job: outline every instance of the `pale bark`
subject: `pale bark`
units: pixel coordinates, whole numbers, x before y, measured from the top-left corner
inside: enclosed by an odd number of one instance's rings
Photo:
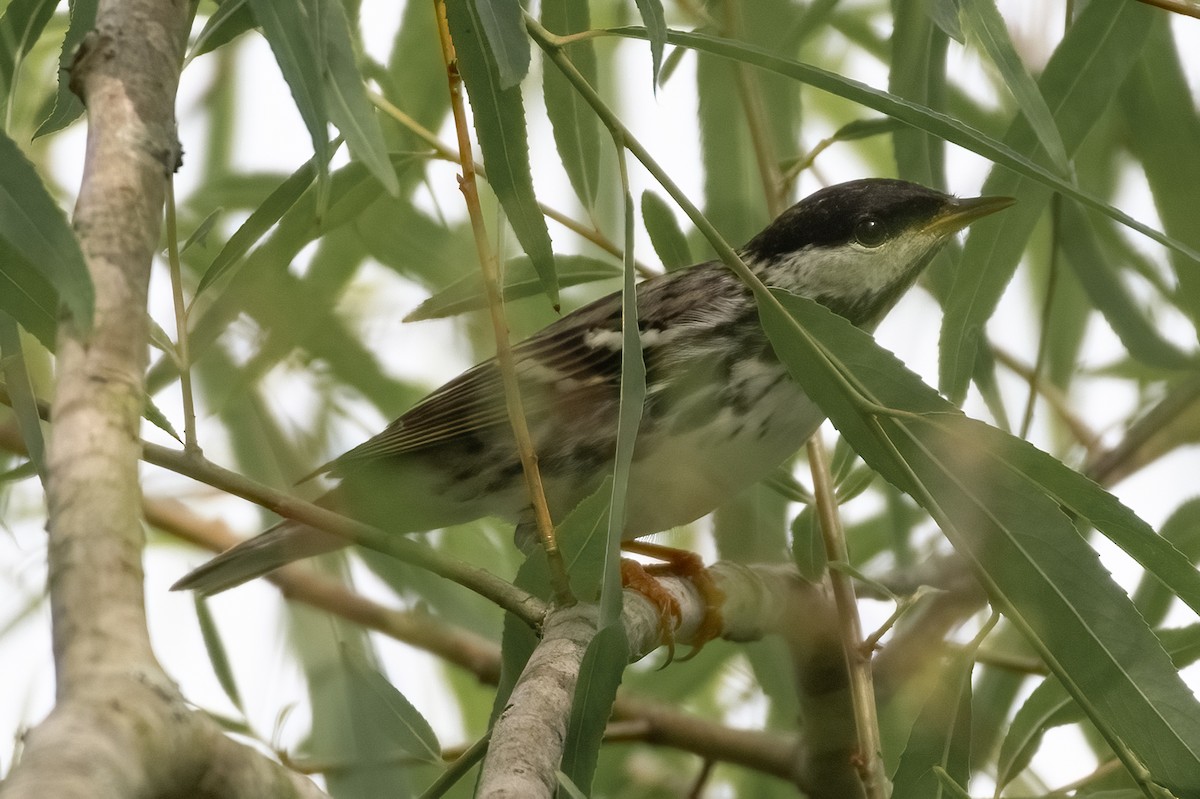
[[[146,297],[152,257],[158,243],[166,182],[180,160],[173,108],[190,14],[185,0],[101,0],[94,29],[85,39],[72,70],[71,83],[88,108],[88,136],[84,174],[75,211],[75,227],[95,289],[95,323],[85,331],[71,319],[63,319],[58,339],[56,388],[47,460],[49,586],[56,674],[56,708],[27,736],[21,758],[0,790],[4,797],[205,797],[322,796],[314,784],[227,738],[211,719],[190,709],[152,653],[146,622],[142,562],[143,541],[138,467],[142,449],[138,434],[144,401],[143,378],[147,360]]]

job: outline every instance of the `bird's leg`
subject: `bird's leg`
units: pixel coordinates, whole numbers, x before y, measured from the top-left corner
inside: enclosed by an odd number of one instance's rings
[[[621,547],[625,551],[650,557],[663,562],[647,566],[625,558],[621,562],[622,584],[643,594],[659,609],[661,629],[669,650],[668,663],[674,657],[674,630],[682,615],[678,601],[654,578],[660,575],[678,576],[690,580],[705,601],[705,613],[692,642],[692,650],[683,660],[693,658],[707,642],[719,636],[723,628],[721,609],[725,596],[716,584],[699,555],[690,551],[642,541],[623,541]]]

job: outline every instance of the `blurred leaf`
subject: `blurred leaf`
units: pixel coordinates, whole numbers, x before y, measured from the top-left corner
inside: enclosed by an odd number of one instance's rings
[[[1200,184],[1200,149],[1178,145],[1182,142],[1200,141],[1200,114],[1166,15],[1156,13],[1151,21],[1149,40],[1119,93],[1119,106],[1128,132],[1122,138],[1123,145],[1128,147],[1140,162],[1165,232],[1195,248],[1200,248],[1200,225],[1196,224],[1195,187]],[[1200,271],[1190,259],[1170,252],[1172,264],[1179,283],[1178,301],[1194,324],[1200,324]]]
[[[556,774],[559,788],[563,791],[569,799],[587,799],[587,797],[565,772],[559,770]]]
[[[647,34],[647,39],[650,45],[652,64],[652,84],[657,87],[663,59],[663,54],[667,36],[667,30],[664,11],[661,0],[636,0],[637,7]]]
[[[530,165],[524,107],[519,87],[506,87],[494,70],[482,32],[476,3],[468,0],[447,3],[447,16],[462,77],[470,97],[474,123],[490,185],[498,198],[523,249],[531,259],[540,277],[545,292],[555,308],[559,306],[558,285],[549,235],[534,193]]]
[[[1150,533],[1144,541],[1135,516],[1105,492],[1026,443],[962,416],[860,331],[814,302],[780,292],[772,293],[788,309],[785,315],[764,297],[759,311],[777,353],[792,373],[868,464],[914,497],[932,515],[956,549],[968,558],[997,608],[1020,629],[1106,738],[1122,740],[1162,783],[1178,791],[1200,787],[1200,707],[1133,606],[1059,508],[1063,500],[1077,513],[1082,505],[1090,522],[1144,559],[1163,559],[1151,569],[1195,597],[1197,576],[1175,573],[1182,555]],[[864,399],[905,413],[901,416],[871,414],[859,406]]]
[[[397,196],[400,190],[395,170],[392,165],[374,107],[368,98],[363,78],[358,69],[349,27],[342,4],[329,0],[322,0],[320,7],[322,15],[323,49],[326,60],[324,71],[324,99],[331,120],[343,134],[352,156],[362,162],[390,195]]]
[[[196,37],[186,58],[185,63],[225,45],[242,34],[257,27],[255,17],[246,0],[223,0],[215,12],[208,19],[204,27]]]
[[[1178,507],[1163,523],[1160,529],[1160,536],[1181,551],[1188,560],[1194,563],[1200,560],[1200,499],[1191,499]],[[1133,596],[1134,603],[1150,625],[1157,625],[1163,623],[1174,596],[1170,589],[1152,573],[1146,573],[1141,579]]]
[[[44,485],[49,474],[46,467],[45,446],[34,388],[27,370],[18,327],[12,317],[0,311],[0,366],[16,423],[27,453]]]
[[[58,318],[58,295],[46,276],[36,270],[4,240],[0,237],[0,312],[6,313],[37,338],[48,351],[53,352],[56,345]]]
[[[10,97],[14,81],[19,73],[24,59],[41,35],[58,4],[57,0],[11,0],[0,16],[0,112],[7,121],[10,115]]]
[[[960,18],[969,37],[976,42],[999,72],[1052,164],[1060,174],[1066,176],[1070,174],[1070,166],[1064,145],[1053,117],[1036,83],[1023,64],[1009,35],[1008,29],[993,0],[958,0]]]
[[[630,474],[647,394],[646,369],[641,341],[634,255],[634,208],[623,161],[621,167],[624,214],[624,272],[621,296],[621,363],[616,436],[611,496],[608,514],[601,584],[599,623],[601,629],[620,627],[622,641],[625,636],[621,618],[623,604],[623,583],[620,566],[620,546],[626,532]]]
[[[316,174],[315,159],[310,159],[283,182],[256,208],[228,241],[203,274],[195,292],[197,297],[230,269],[293,207],[309,188]]]
[[[557,526],[558,540],[571,580],[572,591],[580,601],[589,602],[595,601],[600,597],[606,547],[606,537],[613,484],[612,478],[607,477],[596,491],[579,503]]]
[[[80,116],[84,110],[82,103],[69,87],[69,71],[79,46],[88,32],[94,28],[98,0],[70,0],[69,5],[70,22],[60,54],[58,69],[58,82],[53,109],[34,134],[34,139],[61,130]]]
[[[1177,239],[1167,236],[1049,171],[1021,153],[1020,149],[990,137],[950,116],[811,65],[774,56],[756,47],[702,34],[672,31],[669,35],[670,42],[760,67],[874,109],[978,154],[1009,170],[1054,190],[1199,263],[1200,251]],[[1075,144],[1088,132],[1083,126],[1099,112],[1088,112],[1081,118],[1070,116],[1071,125],[1064,126],[1069,111],[1093,102],[1103,109],[1107,98],[1095,98],[1090,94],[1086,97],[1069,96],[1069,101],[1054,105],[1056,119],[1068,145]],[[618,28],[608,30],[614,35],[632,38],[644,38],[645,32],[637,28]],[[1002,219],[1009,220],[1023,205],[1025,192],[1018,192],[1019,204],[1005,213]],[[1085,8],[1084,17],[1093,8],[1105,5],[1115,0],[1098,0]],[[1141,5],[1122,5],[1121,9],[1134,9],[1136,13],[1148,13]],[[972,232],[991,222],[985,219],[972,225]],[[1013,195],[1013,192],[987,190],[987,194]],[[1110,38],[1102,38],[1105,46],[1117,46]],[[1077,40],[1074,55],[1085,42]],[[1002,170],[993,170],[993,176],[1007,174]],[[1064,79],[1060,69],[1053,77]],[[1085,41],[1090,47],[1094,39]],[[1103,81],[1101,88],[1112,81]],[[1095,32],[1089,29],[1083,36]],[[1108,28],[1122,24],[1118,21]],[[1129,61],[1130,56],[1118,60]]]
[[[433,729],[425,719],[376,667],[352,650],[343,649],[343,665],[346,670],[346,678],[356,686],[348,691],[362,713],[355,713],[354,718],[359,721],[369,720],[362,732],[368,736],[382,738],[392,751],[437,764],[441,764],[441,749]]]
[[[0,238],[55,289],[61,302],[68,308],[79,331],[85,334],[92,328],[94,296],[92,282],[75,234],[65,216],[48,192],[34,168],[11,138],[0,132]],[[0,279],[19,285],[19,275],[14,274],[7,263],[0,263]],[[13,315],[18,321],[24,323],[23,314],[28,308],[22,303],[22,315]]]
[[[828,561],[828,556],[813,507],[809,506],[803,509],[793,521],[791,527],[793,560],[803,578],[811,582],[817,582],[823,577]]]
[[[146,396],[144,400],[144,404],[142,416],[182,445],[183,439],[177,432],[166,415],[156,406],[151,397]]]
[[[479,20],[487,40],[487,50],[493,59],[498,72],[500,90],[506,90],[517,86],[527,73],[531,58],[531,50],[529,40],[525,33],[523,10],[518,0],[458,0],[468,3]]]
[[[211,211],[196,227],[183,244],[180,250],[181,254],[185,253],[192,247],[197,245],[203,248],[206,246],[208,236],[216,222],[220,217],[223,211],[220,207]]]
[[[332,152],[328,132],[329,116],[326,108],[323,73],[327,65],[325,57],[326,48],[324,19],[319,18],[319,6],[328,0],[249,0],[249,5],[270,46],[312,140],[319,184],[323,185],[328,177],[328,166]],[[318,209],[323,208],[324,203],[318,201]]]
[[[947,36],[936,26],[930,12],[931,0],[895,0],[892,4],[894,20],[888,88],[892,94],[931,109],[940,109],[945,106]],[[900,127],[892,134],[898,177],[935,188],[945,188],[945,144],[934,132],[921,125]]]
[[[244,714],[244,706],[232,670],[226,649],[205,598],[198,593],[193,595],[195,610],[207,655],[220,685],[226,696],[236,708]]]
[[[1017,174],[994,167],[984,185],[985,194],[1017,197],[1018,203],[1000,218],[971,227],[962,257],[956,266],[941,335],[940,388],[955,402],[962,400],[975,364],[975,353],[982,340],[985,323],[993,311],[1024,250],[1026,242],[1050,198],[1052,188],[1095,209],[1103,203],[1033,174],[996,159]],[[1110,102],[1137,58],[1155,15],[1150,9],[1116,0],[1099,0],[1083,8],[1044,69],[1038,84],[1058,127],[1068,155],[1072,155]],[[1023,116],[1012,122],[1004,138],[1005,145],[1020,153],[1032,153],[1037,139]],[[1104,213],[1117,220],[1110,210]]]
[[[652,191],[644,191],[641,200],[641,210],[645,226],[657,255],[664,268],[669,271],[696,263],[693,259],[685,236],[676,217],[665,200]]]
[[[451,316],[486,307],[487,303],[484,295],[481,274],[472,270],[423,302],[404,318],[405,323]],[[560,286],[567,287],[621,276],[621,269],[605,261],[583,255],[555,255]],[[528,256],[519,256],[506,261],[503,270],[503,298],[508,301],[534,296],[542,290],[542,284]]]
[[[942,799],[947,795],[942,789],[935,769],[940,768],[955,782],[966,784],[970,777],[969,763],[972,696],[971,678],[974,653],[972,648],[948,659],[942,672],[942,678],[934,683],[915,722],[893,778],[893,799]]]
[[[930,9],[930,18],[947,36],[960,44],[965,44],[965,38],[961,24],[957,0],[933,0]]]
[[[1002,743],[997,761],[997,781],[1001,787],[1007,785],[1029,766],[1033,757],[1041,746],[1045,733],[1052,728],[1081,721],[1085,717],[1078,705],[1074,703],[1059,680],[1050,676],[1039,684],[1017,710]],[[1189,665],[1200,658],[1200,625],[1193,625],[1187,628],[1160,631],[1159,635],[1177,668]]]
[[[1155,325],[1138,306],[1094,234],[1087,214],[1076,206],[1064,203],[1059,237],[1066,259],[1096,308],[1103,314],[1131,356],[1152,366],[1170,369],[1183,369],[1196,366],[1196,361],[1162,336]]]
[[[1027,767],[1040,745],[1045,732],[1052,727],[1069,723],[1082,715],[1077,708],[1072,708],[1070,698],[1058,680],[1052,677],[1042,681],[1021,705],[1013,719],[1003,740],[998,757],[997,783],[1001,789]]]
[[[937,778],[940,790],[940,796],[946,799],[972,799],[968,793],[957,780],[956,780],[944,769],[938,766],[934,766],[932,772]]]
[[[619,622],[600,629],[589,644],[582,661],[569,719],[561,764],[561,771],[586,794],[590,791],[605,730],[622,676],[629,662],[630,653],[624,625]]]
[[[543,86],[547,115],[551,123],[558,152],[576,195],[585,207],[591,208],[595,203],[599,186],[600,131],[598,121],[594,113],[557,68],[547,66],[543,71]],[[541,24],[556,34],[563,35],[589,30],[591,26],[588,0],[543,0],[541,7]],[[591,86],[598,88],[598,74],[594,41],[587,39],[568,46],[566,53],[575,67]],[[522,34],[528,48],[528,39]]]

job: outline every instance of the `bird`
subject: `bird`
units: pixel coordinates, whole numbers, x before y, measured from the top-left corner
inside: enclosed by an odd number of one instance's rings
[[[761,325],[753,292],[720,261],[710,261],[645,279],[637,285],[636,295],[646,391],[630,467],[623,539],[629,541],[692,522],[765,477],[797,451],[826,418],[777,357]],[[533,542],[534,517],[506,407],[499,368],[494,358],[474,366],[426,396],[379,433],[316,470],[339,481],[317,503],[394,534],[420,533],[491,516],[516,523],[518,544]],[[870,333],[958,230],[1013,203],[1010,197],[958,198],[915,183],[869,177],[822,188],[787,209],[737,252],[762,283],[814,300]],[[522,400],[552,519],[560,519],[595,491],[614,468],[622,354],[622,297],[617,291],[563,316],[511,349]],[[171,588],[212,595],[268,573],[289,562],[344,547],[346,540],[287,518],[187,574]]]

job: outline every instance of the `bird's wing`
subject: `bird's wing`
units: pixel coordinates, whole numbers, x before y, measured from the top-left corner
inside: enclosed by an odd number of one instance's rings
[[[584,394],[597,390],[615,393],[619,385],[621,365],[621,307],[619,293],[604,297],[561,318],[513,348],[514,361],[522,392],[522,404],[527,418],[533,421],[553,406],[582,399]],[[380,433],[316,471],[314,475],[359,463],[431,447],[508,421],[501,375],[495,359],[489,359],[446,383],[403,414]],[[695,290],[724,269],[710,263],[643,281],[638,288],[639,308],[655,307],[655,323],[668,324],[683,317],[690,319],[704,316],[703,306],[720,300],[720,291]],[[643,349],[648,365],[654,360],[653,345],[645,339],[647,318],[643,318]]]

